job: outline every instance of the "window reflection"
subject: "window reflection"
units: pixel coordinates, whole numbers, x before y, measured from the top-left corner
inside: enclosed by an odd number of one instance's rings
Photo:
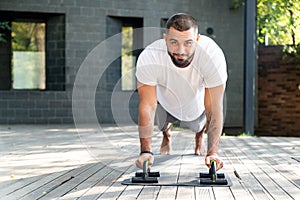
[[[122,29],[122,63],[121,72],[122,90],[134,90],[136,86],[135,75],[134,76],[135,70],[135,68],[136,56],[133,56],[133,27],[131,26],[123,26]]]
[[[12,22],[11,28],[12,44],[12,49],[13,53],[12,58],[12,79],[13,83],[12,85],[13,89],[45,89],[45,27],[45,23],[27,22]]]

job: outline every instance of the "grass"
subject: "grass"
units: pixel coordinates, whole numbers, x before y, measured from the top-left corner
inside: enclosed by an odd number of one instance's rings
[[[249,133],[243,132],[240,133],[239,133],[235,136],[242,137],[252,137],[254,136]],[[223,131],[222,136],[230,135],[231,134],[227,134],[224,132]]]
[[[252,136],[249,132],[247,133],[244,132],[240,133],[236,136],[241,137],[252,137]]]

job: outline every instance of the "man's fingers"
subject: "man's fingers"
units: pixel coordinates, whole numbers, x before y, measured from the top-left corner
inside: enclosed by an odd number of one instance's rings
[[[148,161],[148,165],[150,168],[153,164],[153,155]]]
[[[210,158],[208,157],[205,158],[205,163],[208,168],[210,168],[211,164],[210,166]]]
[[[223,168],[223,162],[217,155],[214,155],[210,156],[206,156],[205,161],[205,163],[208,167],[209,169],[211,166],[211,162],[212,160],[216,161],[216,170],[218,170],[222,168]]]
[[[153,155],[149,153],[144,153],[142,154],[141,154],[137,160],[136,159],[135,163],[137,167],[142,169],[143,168],[143,164],[145,160],[148,160],[148,167],[151,167],[153,165],[154,159]]]
[[[135,162],[136,166],[139,168],[143,168],[138,158]]]
[[[217,169],[215,170],[218,170],[222,168],[223,168],[223,162],[221,161],[218,163],[217,161]]]

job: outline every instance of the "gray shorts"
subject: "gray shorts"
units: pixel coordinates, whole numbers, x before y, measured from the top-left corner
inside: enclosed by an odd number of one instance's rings
[[[188,128],[194,132],[196,133],[202,131],[205,126],[206,122],[206,116],[205,111],[196,119],[192,121],[182,121],[173,116],[169,113],[158,103],[157,105],[156,114],[156,122],[158,126],[159,130],[164,131],[168,128],[170,123],[172,124],[176,123],[177,124],[181,127],[184,128]]]

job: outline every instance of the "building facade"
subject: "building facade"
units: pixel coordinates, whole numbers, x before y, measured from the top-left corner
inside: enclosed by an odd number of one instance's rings
[[[232,1],[204,0],[171,0],[164,1],[144,0],[137,1],[129,0],[90,0],[86,1],[74,0],[29,0],[25,1],[11,0],[0,0],[0,20],[2,24],[2,35],[5,40],[0,43],[0,124],[70,123],[79,122],[89,122],[95,120],[101,123],[135,123],[137,119],[137,105],[138,99],[136,91],[133,66],[141,50],[148,44],[162,36],[164,25],[168,17],[177,12],[186,12],[192,14],[199,22],[199,33],[212,37],[224,51],[227,60],[229,78],[227,83],[225,107],[226,111],[225,127],[243,127],[243,94],[244,8],[232,9]],[[35,65],[44,67],[34,69],[36,81],[30,84],[25,84],[21,81],[28,79],[32,70],[24,67],[26,59],[38,61]],[[5,29],[5,23],[9,24],[12,29]]]

